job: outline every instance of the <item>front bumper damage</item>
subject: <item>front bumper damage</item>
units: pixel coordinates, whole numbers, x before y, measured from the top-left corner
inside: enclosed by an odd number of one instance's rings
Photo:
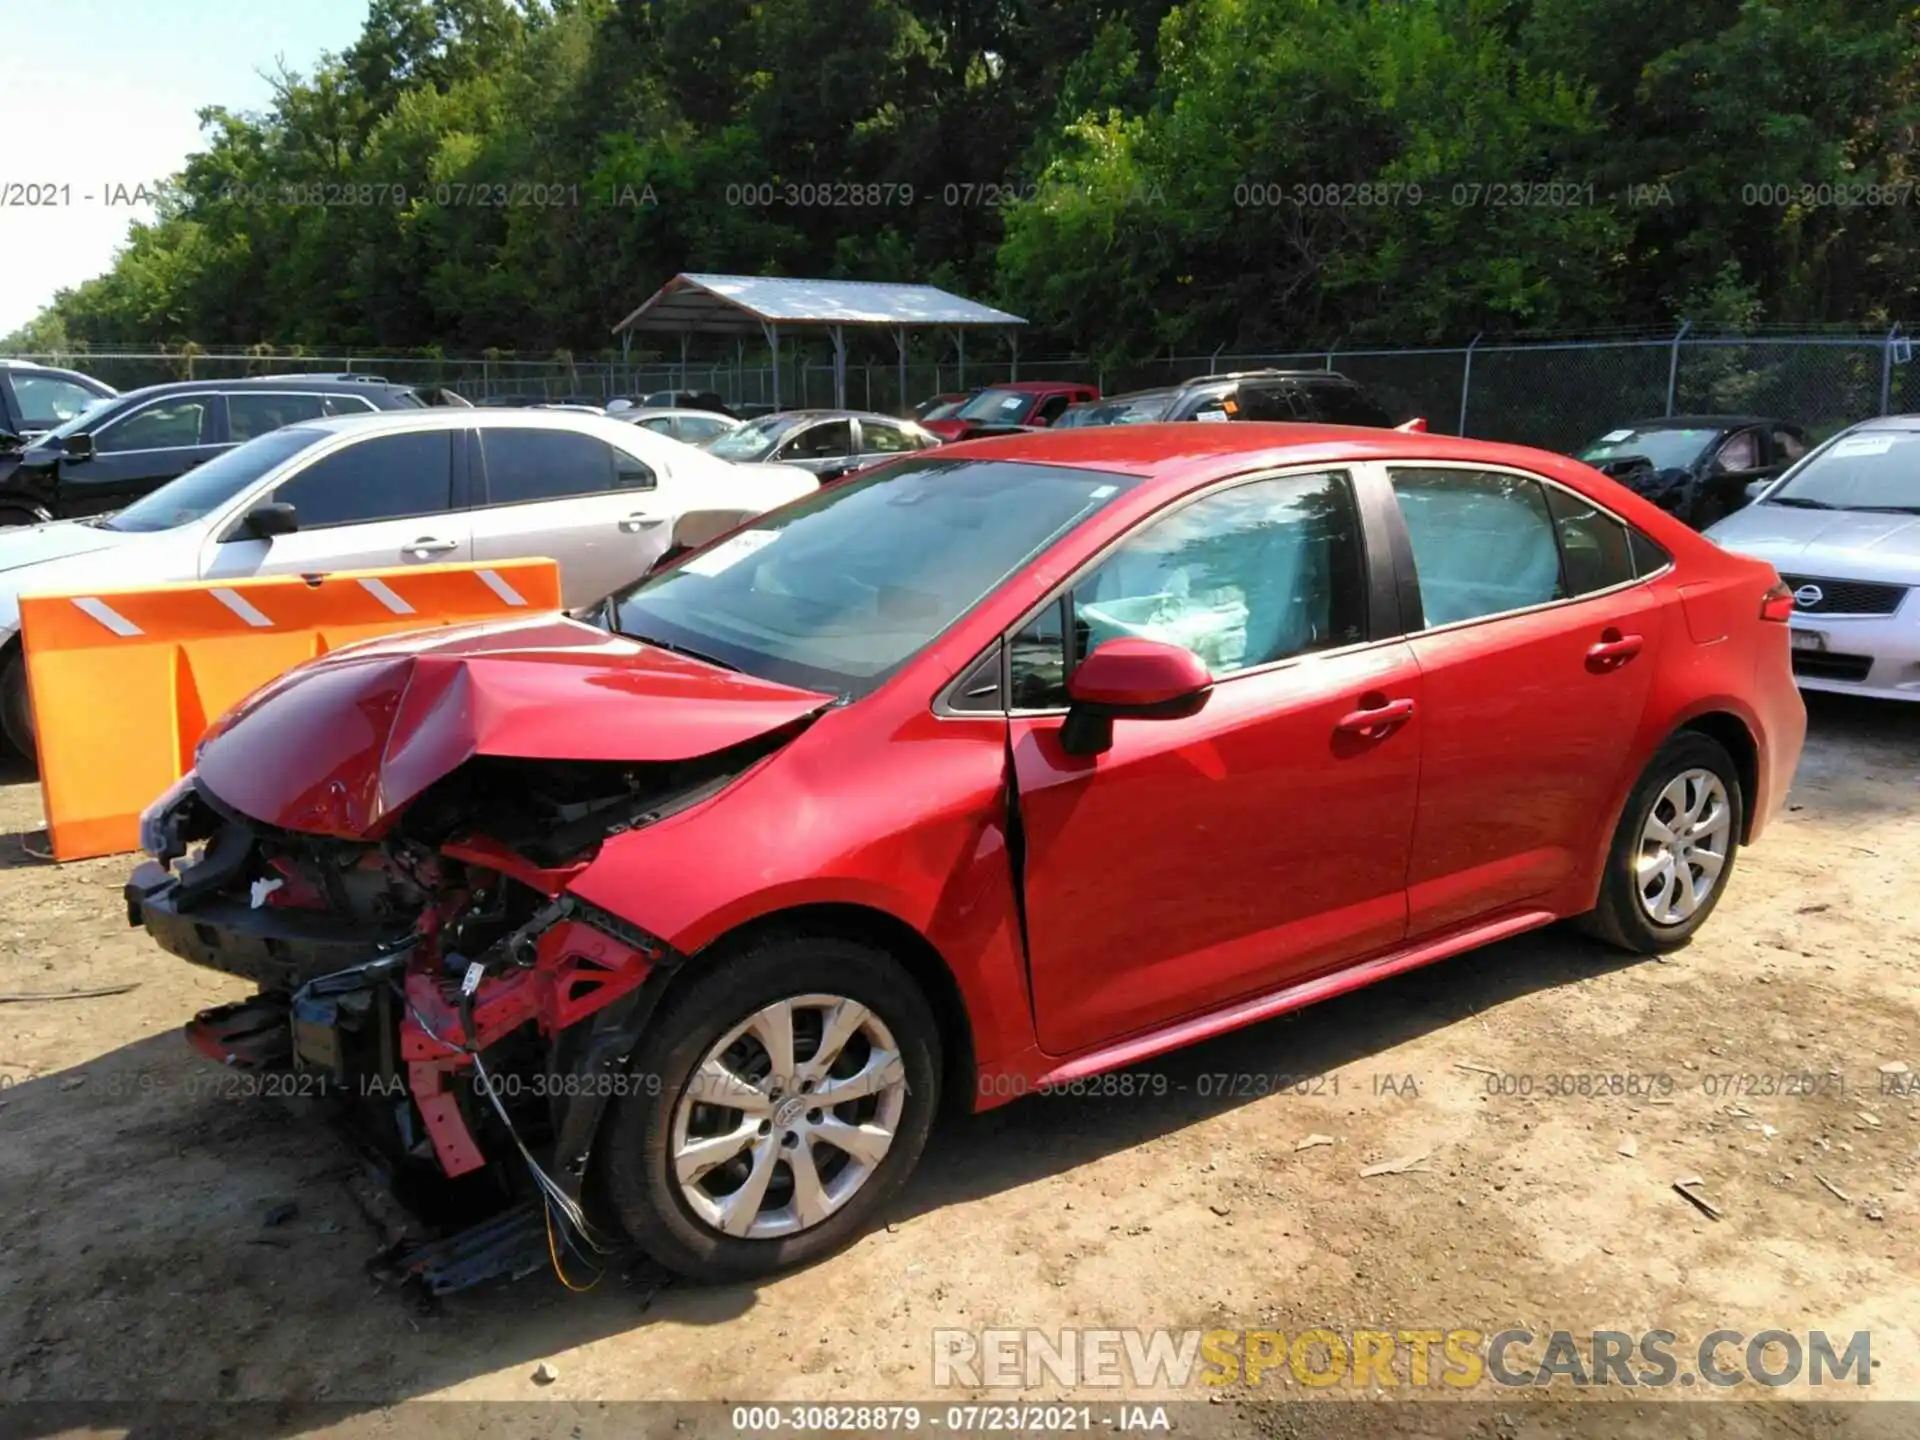
[[[210,795],[188,789],[172,801],[171,824],[181,847],[205,839],[197,857],[175,869],[155,860],[140,865],[124,887],[128,918],[175,957],[256,983],[254,997],[199,1013],[185,1028],[193,1047],[227,1067],[301,1075],[300,1093],[322,1093],[362,1154],[434,1241],[386,1263],[439,1292],[546,1264],[554,1226],[568,1241],[567,1201],[581,1208],[596,1136],[612,1102],[637,1084],[625,1064],[677,955],[665,943],[559,889],[569,871],[542,870],[483,840],[451,841],[429,860],[393,845],[325,843],[324,850],[224,810]],[[344,915],[309,904],[329,891],[361,912]],[[369,903],[369,878],[393,869],[392,886]],[[334,869],[317,876],[302,854]]]

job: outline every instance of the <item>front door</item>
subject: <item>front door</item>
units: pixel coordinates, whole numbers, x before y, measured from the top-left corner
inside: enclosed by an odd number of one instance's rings
[[[208,548],[203,560],[203,578],[317,572],[470,561],[473,557],[468,512],[452,505],[451,454],[463,431],[439,428],[367,437],[331,451],[276,485],[259,503],[282,502],[295,506],[298,530],[261,540],[236,533],[237,521]]]
[[[1038,1035],[1046,1051],[1064,1055],[1231,1000],[1275,988],[1395,945],[1405,933],[1405,884],[1423,710],[1418,669],[1405,642],[1366,643],[1363,544],[1349,477],[1336,472],[1261,478],[1214,491],[1141,529],[1010,641],[1012,755],[1024,841],[1029,951]],[[1066,674],[1074,660],[1116,636],[1146,636],[1188,646],[1206,662],[1217,683],[1205,706],[1190,718],[1116,721],[1112,750],[1092,758],[1065,754],[1059,743]]]
[[[56,518],[70,518],[118,510],[227,448],[221,441],[218,397],[211,393],[182,393],[160,397],[114,420],[92,435],[93,454],[85,459],[60,458],[55,507]]]

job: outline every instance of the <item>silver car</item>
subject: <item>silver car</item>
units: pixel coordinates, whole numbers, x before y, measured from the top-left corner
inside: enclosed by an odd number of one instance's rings
[[[702,445],[739,428],[743,422],[732,417],[710,411],[684,408],[629,407],[621,410],[607,412],[614,418],[692,445]]]
[[[134,588],[166,582],[544,556],[559,562],[564,605],[587,606],[638,578],[671,549],[697,547],[756,515],[818,490],[812,474],[789,466],[728,464],[692,447],[609,417],[556,410],[442,408],[393,411],[298,422],[226,451],[113,514],[0,530],[0,727],[17,749],[32,754],[32,727],[18,637],[20,595]]]
[[[1757,488],[1753,503],[1711,527],[1706,534],[1723,547],[1772,562],[1795,595],[1792,621],[1793,669],[1802,688],[1920,702],[1920,414],[1877,418],[1852,427],[1813,451],[1776,480]]]

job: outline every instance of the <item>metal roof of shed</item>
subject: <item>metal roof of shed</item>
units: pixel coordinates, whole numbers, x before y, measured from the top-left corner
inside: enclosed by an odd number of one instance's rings
[[[679,273],[613,329],[742,334],[760,334],[764,325],[1011,327],[1028,323],[1021,317],[921,284]]]

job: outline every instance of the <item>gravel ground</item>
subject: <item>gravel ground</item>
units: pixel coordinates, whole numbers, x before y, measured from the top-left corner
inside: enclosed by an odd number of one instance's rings
[[[351,1162],[325,1127],[282,1103],[224,1093],[177,1028],[247,988],[165,957],[127,928],[119,894],[127,857],[53,866],[38,859],[39,791],[18,770],[0,773],[0,992],[32,992],[139,982],[131,992],[98,999],[0,1005],[0,1401],[72,1402],[79,1410],[0,1409],[0,1431],[65,1432],[92,1406],[167,1402],[327,1402],[308,1416],[260,1408],[244,1429],[359,1434],[450,1430],[581,1435],[603,1401],[1170,1399],[1176,1392],[934,1390],[932,1330],[986,1326],[1677,1331],[1683,1360],[1696,1338],[1716,1329],[1873,1332],[1872,1386],[1821,1399],[1920,1399],[1920,710],[1820,701],[1789,809],[1759,848],[1742,855],[1728,895],[1702,937],[1665,960],[1636,961],[1554,928],[1466,956],[1171,1057],[1152,1070],[1145,1094],[1024,1101],[938,1130],[923,1168],[888,1223],[827,1264],[751,1289],[656,1288],[611,1278],[588,1294],[569,1294],[549,1275],[454,1297],[430,1312],[376,1286],[363,1270],[377,1239],[343,1181]],[[1242,1401],[1299,1397],[1289,1376],[1169,1414],[1185,1433],[1682,1434],[1673,1411],[1571,1405],[1537,1392],[1461,1391],[1500,1404],[1321,1406],[1312,1427]],[[1852,1405],[1819,1422],[1850,1434],[1920,1434],[1920,1406]],[[1721,1407],[1730,1434],[1839,1433],[1814,1426],[1812,1410]],[[538,1409],[387,1408],[411,1399],[538,1402]],[[1717,1220],[1671,1188],[1682,1176],[1720,1213]],[[1401,1173],[1361,1175],[1379,1161],[1426,1157]]]

